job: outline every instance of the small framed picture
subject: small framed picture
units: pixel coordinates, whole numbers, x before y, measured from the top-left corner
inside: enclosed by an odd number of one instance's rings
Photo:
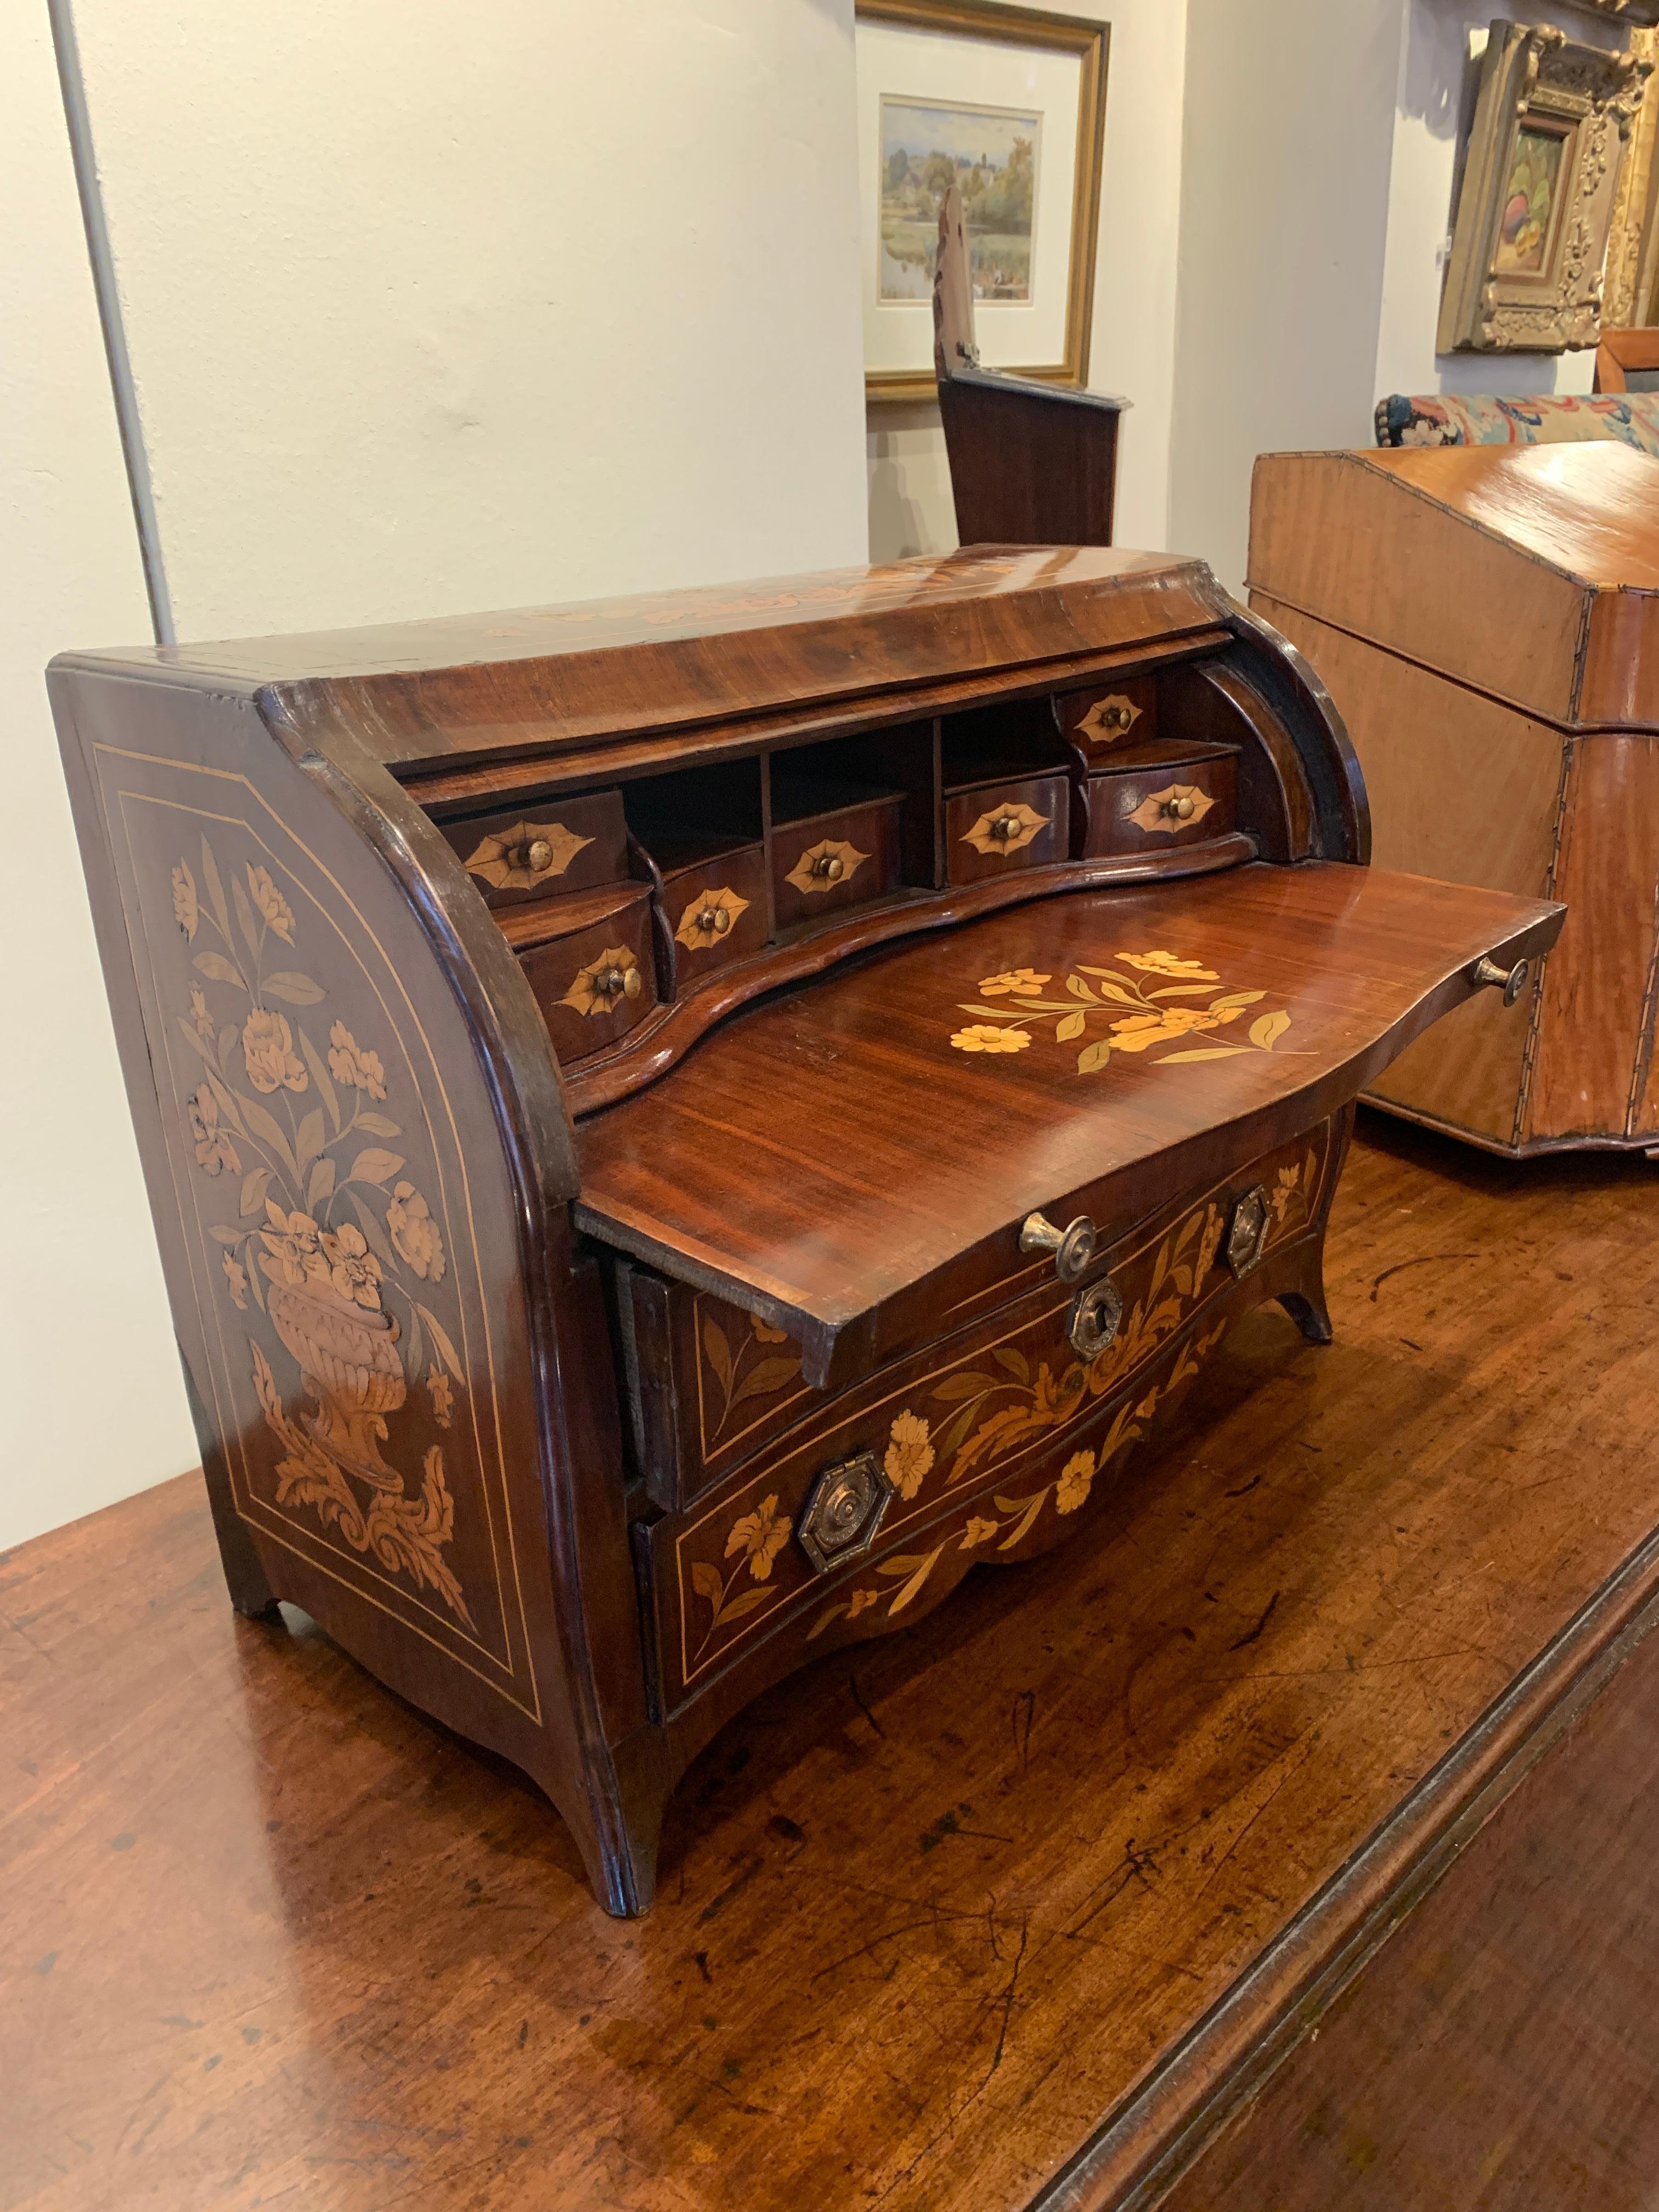
[[[1597,343],[1602,277],[1622,161],[1650,64],[1632,55],[1571,45],[1558,27],[1494,21],[1483,59],[1476,108],[1459,193],[1436,349],[1562,351]]]
[[[934,390],[932,299],[940,199],[953,184],[961,194],[974,289],[975,335],[984,366],[1076,386],[1085,383],[1101,186],[1109,32],[1106,23],[980,0],[857,0],[856,28],[866,390],[875,398],[930,397]]]

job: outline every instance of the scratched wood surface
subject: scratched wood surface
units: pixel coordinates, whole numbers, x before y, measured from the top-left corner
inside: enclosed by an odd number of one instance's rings
[[[1164,2200],[1164,2212],[1210,2212],[1217,2205],[1267,2206],[1279,2212],[1555,2212],[1590,2204],[1599,2212],[1647,2212],[1659,2163],[1659,1971],[1650,1933],[1659,1915],[1659,1866],[1651,1846],[1659,1809],[1659,1638],[1651,1632],[1565,1740],[1533,1771],[1424,1904],[1357,1979],[1251,2108]]]
[[[230,1615],[196,1481],[176,1482],[13,1553],[0,1565],[1,2205],[38,2212],[295,2204],[357,2212],[524,2204],[703,2212],[735,2204],[954,2212],[1023,2205],[1659,1517],[1659,1267],[1650,1167],[1583,1156],[1518,1167],[1373,1121],[1339,1194],[1328,1259],[1335,1346],[1320,1352],[1265,1312],[1223,1347],[1157,1455],[1133,1459],[1097,1542],[970,1582],[916,1630],[811,1668],[756,1701],[700,1758],[670,1808],[659,1905],[643,1923],[605,1919],[562,1826],[525,1783],[403,1707],[293,1615],[277,1630]]]

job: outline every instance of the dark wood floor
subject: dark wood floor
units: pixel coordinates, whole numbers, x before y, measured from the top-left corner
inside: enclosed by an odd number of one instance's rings
[[[629,1925],[598,1912],[560,1823],[526,1785],[402,1708],[294,1615],[279,1629],[235,1620],[225,1602],[198,1484],[185,1479],[10,1553],[0,1569],[0,2205],[37,2212],[289,2206],[368,2212],[535,2206],[963,2212],[1024,2206],[1196,2027],[1659,1522],[1659,1254],[1651,1167],[1610,1159],[1507,1165],[1375,1123],[1357,1147],[1332,1234],[1333,1347],[1310,1349],[1279,1316],[1261,1315],[1216,1357],[1166,1445],[1133,1463],[1094,1552],[980,1575],[910,1634],[823,1662],[758,1700],[696,1762],[672,1808],[658,1910]],[[1624,2198],[1572,2194],[1537,2131],[1516,2135],[1504,2170],[1534,2211]],[[1244,2159],[1299,2077],[1289,2070],[1209,2160]],[[1488,2201],[1417,2185],[1368,2121],[1402,2207]],[[1206,2199],[1260,2209],[1280,2202],[1236,2166]],[[1443,1966],[1447,1987],[1478,2016],[1483,1983],[1461,1954]],[[1299,2206],[1341,2196],[1310,2168]],[[1352,1998],[1310,2055],[1363,2014]]]

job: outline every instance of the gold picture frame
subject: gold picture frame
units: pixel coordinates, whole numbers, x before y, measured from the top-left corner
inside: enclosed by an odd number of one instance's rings
[[[1101,195],[1109,26],[1102,21],[988,0],[855,0],[855,21],[1055,56],[1074,57],[1078,65],[1077,111],[1069,203],[1063,337],[1053,357],[1036,362],[998,362],[994,365],[1029,379],[1081,388],[1087,380]],[[925,337],[915,365],[872,365],[866,346],[866,394],[872,399],[907,400],[933,397],[936,386],[932,362],[931,301],[929,298]],[[1015,121],[1024,102],[1012,92],[1005,100],[971,104],[986,116]],[[880,260],[881,196],[877,193],[878,235],[865,244]]]
[[[1483,61],[1474,118],[1460,191],[1436,350],[1557,352],[1594,346],[1599,337],[1602,276],[1625,152],[1652,64],[1632,52],[1612,52],[1570,43],[1558,27],[1494,21]]]

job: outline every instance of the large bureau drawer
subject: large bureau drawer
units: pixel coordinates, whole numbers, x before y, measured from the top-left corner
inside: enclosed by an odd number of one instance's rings
[[[712,1450],[715,1465],[734,1449],[743,1462],[701,1497],[646,1529],[663,1706],[670,1711],[789,1621],[831,1622],[855,1608],[884,1615],[902,1608],[905,1581],[936,1565],[942,1545],[989,1553],[1022,1542],[1041,1511],[1064,1516],[1085,1499],[1091,1482],[1191,1365],[1207,1316],[1273,1254],[1319,1222],[1340,1152],[1340,1121],[1330,1121],[1265,1155],[1231,1177],[1153,1214],[1110,1249],[1076,1291],[1048,1279],[997,1312],[838,1395],[805,1391],[784,1372],[793,1346],[698,1341],[688,1370],[689,1324],[716,1321],[708,1301],[670,1295],[673,1385],[691,1414],[676,1435],[656,1434],[644,1449]],[[1082,1299],[1115,1322],[1099,1352],[1079,1352],[1069,1333]],[[1022,1479],[1060,1454],[1064,1463],[1042,1488]],[[743,1380],[769,1369],[767,1388],[743,1396]]]

